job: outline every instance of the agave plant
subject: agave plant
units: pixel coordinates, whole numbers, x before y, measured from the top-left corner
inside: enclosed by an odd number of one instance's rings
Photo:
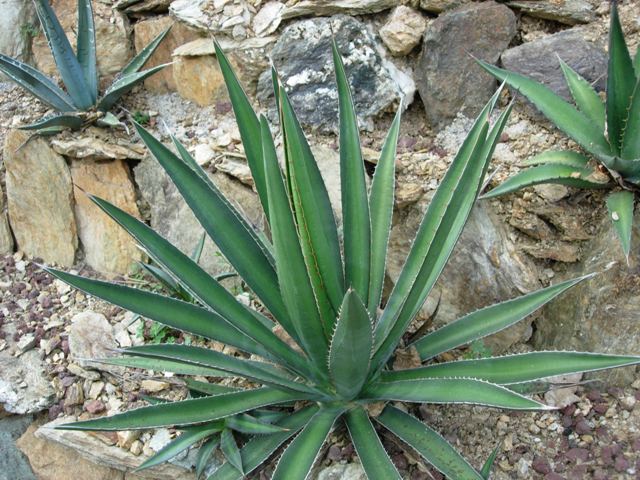
[[[549,151],[533,157],[524,164],[531,167],[510,178],[486,194],[484,198],[494,197],[529,186],[544,183],[555,183],[581,188],[609,188],[617,185],[621,188],[609,194],[606,203],[625,255],[628,259],[630,249],[635,193],[640,187],[640,45],[632,59],[624,38],[615,1],[611,5],[609,41],[608,75],[605,103],[585,79],[559,58],[560,65],[575,103],[575,107],[541,84],[524,76],[498,68],[485,62],[478,62],[492,75],[516,89],[526,97],[551,121],[585,150],[596,162],[591,162],[589,157],[575,151]]]
[[[150,76],[162,69],[166,65],[160,65],[143,71],[139,71],[149,59],[168,32],[168,29],[162,32],[126,65],[108,89],[99,98],[95,29],[91,0],[78,0],[77,45],[75,54],[48,0],[34,0],[37,14],[46,37],[60,76],[66,88],[66,92],[59,87],[56,82],[31,66],[0,53],[0,71],[12,80],[58,113],[44,118],[36,123],[22,127],[24,129],[37,131],[41,134],[56,133],[66,128],[78,129],[87,124],[96,122],[103,125],[112,126],[121,123],[109,111],[121,97]]]
[[[638,364],[640,357],[570,352],[540,352],[444,363],[439,355],[511,326],[586,277],[570,280],[471,313],[411,343],[425,363],[416,369],[393,370],[393,359],[406,331],[438,278],[464,226],[481,187],[493,152],[511,110],[510,105],[491,127],[488,118],[498,99],[498,91],[483,109],[444,176],[420,226],[404,267],[389,297],[382,301],[382,289],[394,198],[394,170],[400,115],[396,115],[385,142],[368,192],[353,103],[342,60],[335,44],[333,50],[340,111],[340,157],[343,233],[340,237],[326,187],[287,94],[274,71],[274,83],[283,137],[285,168],[282,172],[267,119],[256,115],[218,44],[217,55],[225,79],[256,188],[269,225],[270,237],[257,233],[218,189],[181,144],[174,139],[175,153],[137,124],[138,134],[174,182],[209,235],[265,307],[260,312],[246,307],[194,262],[142,222],[104,200],[91,196],[93,202],[135,237],[151,258],[184,286],[197,301],[197,305],[150,292],[70,274],[47,267],[47,271],[76,288],[164,324],[234,347],[243,354],[233,356],[211,349],[182,345],[146,345],[123,349],[121,357],[103,360],[121,365],[212,376],[222,373],[247,379],[251,383],[231,392],[215,385],[198,386],[205,396],[171,403],[158,403],[110,416],[63,425],[57,428],[77,430],[123,430],[173,426],[185,432],[143,466],[162,460],[208,437],[199,452],[206,458],[224,426],[241,416],[252,425],[234,457],[209,475],[209,479],[239,479],[258,468],[286,443],[273,474],[273,479],[306,479],[330,432],[337,425],[345,424],[368,478],[387,480],[401,477],[381,444],[377,430],[392,432],[449,479],[486,479],[495,453],[482,468],[474,468],[436,431],[391,403],[468,403],[515,410],[549,409],[546,405],[517,392],[526,384],[549,376]],[[280,430],[255,434],[259,426]]]

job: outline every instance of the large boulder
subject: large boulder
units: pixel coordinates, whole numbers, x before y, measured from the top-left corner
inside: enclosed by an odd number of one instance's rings
[[[416,70],[416,84],[425,108],[428,121],[435,126],[441,126],[452,120],[459,111],[472,118],[478,113],[495,90],[496,80],[477,65],[475,57],[495,64],[516,33],[516,17],[510,9],[493,1],[486,1],[479,3],[473,3],[445,12],[430,24],[425,33],[422,49]]]
[[[18,248],[30,256],[42,258],[46,262],[54,263],[64,266],[72,266],[78,242],[73,207],[73,196],[71,175],[64,158],[53,150],[44,138],[32,138],[30,133],[17,130],[8,132],[4,147],[4,162],[6,170],[6,181],[8,212],[11,225]]]
[[[338,15],[336,16],[302,20],[288,26],[282,33],[271,53],[272,58],[299,118],[302,123],[326,131],[335,131],[337,127],[338,106],[337,93],[332,63],[331,42],[334,37],[342,56],[354,97],[354,102],[363,128],[371,128],[373,117],[390,109],[403,99],[405,108],[412,98],[414,89],[413,81],[380,55],[375,39],[364,24],[352,17]],[[258,86],[258,99],[270,107],[275,118],[271,73],[268,69],[261,75]]]

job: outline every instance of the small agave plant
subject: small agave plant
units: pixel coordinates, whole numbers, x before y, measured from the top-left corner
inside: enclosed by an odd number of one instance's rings
[[[109,111],[121,97],[150,76],[162,69],[166,65],[160,65],[144,71],[140,71],[168,32],[168,29],[162,32],[126,65],[101,98],[99,95],[95,30],[91,0],[78,0],[77,53],[74,52],[48,0],[34,0],[37,14],[46,37],[60,76],[66,88],[66,92],[59,87],[56,82],[31,66],[0,53],[0,71],[58,113],[46,117],[35,123],[20,128],[28,130],[35,130],[40,134],[53,134],[65,129],[78,129],[93,122],[106,126],[114,126],[120,123]]]
[[[267,118],[256,115],[222,51],[215,45],[261,204],[269,225],[270,236],[256,232],[174,137],[175,153],[138,124],[137,133],[174,182],[208,234],[265,307],[260,311],[249,309],[192,260],[142,222],[104,200],[90,196],[94,203],[128,231],[154,260],[197,299],[197,305],[150,292],[45,268],[52,274],[76,288],[171,327],[234,347],[238,356],[196,346],[168,344],[138,346],[121,350],[122,356],[102,361],[119,365],[217,377],[226,375],[245,378],[249,383],[233,388],[186,380],[194,396],[182,401],[158,403],[105,417],[58,426],[70,430],[121,430],[174,427],[183,433],[139,468],[157,464],[200,442],[197,473],[201,473],[219,441],[228,461],[208,475],[209,480],[241,479],[281,450],[272,478],[278,480],[306,479],[333,427],[345,425],[368,478],[384,480],[401,478],[378,437],[383,431],[391,432],[447,477],[456,480],[480,480],[488,478],[494,454],[482,468],[474,468],[439,433],[393,403],[472,404],[515,410],[550,409],[545,405],[518,392],[533,381],[550,376],[638,364],[640,357],[571,352],[538,352],[472,360],[442,362],[441,354],[511,326],[586,277],[570,280],[471,313],[416,340],[411,347],[416,349],[425,365],[398,371],[392,367],[396,348],[407,347],[402,339],[443,269],[464,226],[483,182],[489,162],[512,107],[507,108],[491,127],[488,119],[499,97],[498,91],[483,109],[450,166],[428,208],[403,269],[390,295],[383,301],[382,290],[394,199],[395,154],[401,117],[397,114],[384,144],[369,191],[366,182],[356,117],[344,67],[335,44],[333,50],[340,111],[340,156],[343,232],[341,239],[324,182],[286,92],[274,71],[274,84],[283,137],[285,168],[281,170]]]
[[[575,107],[541,84],[519,74],[501,69],[482,61],[480,65],[497,78],[505,82],[524,95],[551,121],[585,150],[596,162],[591,162],[590,157],[574,151],[550,151],[533,157],[524,164],[532,167],[510,178],[486,194],[484,199],[512,192],[524,187],[545,183],[555,183],[581,188],[610,188],[617,184],[621,188],[609,194],[606,203],[625,255],[628,259],[630,250],[635,193],[640,189],[640,45],[633,60],[625,41],[618,14],[615,0],[611,6],[609,44],[608,76],[605,103],[587,81],[560,59],[560,65],[575,103]]]

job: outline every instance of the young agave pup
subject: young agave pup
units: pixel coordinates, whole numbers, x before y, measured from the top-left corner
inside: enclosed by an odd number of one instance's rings
[[[156,464],[201,441],[197,472],[201,473],[218,440],[229,461],[208,475],[209,479],[240,479],[261,466],[284,445],[272,478],[282,480],[306,479],[329,434],[336,425],[345,424],[368,478],[387,480],[401,477],[381,444],[377,429],[390,431],[451,480],[486,480],[492,459],[480,470],[469,464],[441,435],[393,403],[468,403],[522,411],[550,408],[517,392],[525,384],[545,377],[638,364],[640,357],[570,352],[539,352],[452,362],[442,361],[440,354],[509,327],[586,277],[567,281],[471,313],[413,342],[425,366],[397,371],[391,367],[395,351],[440,274],[464,226],[484,179],[490,159],[511,109],[510,105],[491,127],[488,119],[498,99],[498,91],[483,109],[444,176],[420,226],[404,268],[381,311],[382,286],[394,198],[394,160],[400,122],[398,113],[385,141],[369,192],[366,185],[355,112],[342,60],[334,44],[333,53],[339,97],[343,235],[341,240],[325,185],[286,92],[273,74],[284,144],[285,172],[281,171],[267,119],[255,113],[218,45],[217,55],[227,85],[256,188],[269,225],[270,237],[256,233],[174,137],[175,153],[139,125],[135,125],[142,140],[169,175],[209,235],[265,307],[260,311],[250,310],[184,254],[143,223],[102,199],[90,196],[97,205],[134,236],[158,265],[168,272],[199,302],[194,304],[129,287],[86,278],[48,268],[48,272],[79,289],[161,323],[232,346],[242,353],[236,356],[201,347],[167,344],[138,346],[121,350],[123,357],[102,361],[114,364],[212,376],[228,375],[246,378],[252,386],[234,389],[187,380],[187,385],[201,396],[176,402],[158,403],[111,416],[63,425],[57,428],[76,430],[126,430],[173,426],[183,433],[140,467]],[[288,334],[288,342],[273,333],[277,325]],[[230,431],[242,432],[239,448]],[[380,414],[369,408],[373,403],[385,406]]]

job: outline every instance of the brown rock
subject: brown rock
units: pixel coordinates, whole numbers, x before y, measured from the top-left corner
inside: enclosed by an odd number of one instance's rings
[[[134,42],[136,53],[140,52],[143,48],[165,29],[171,26],[171,30],[161,43],[145,66],[147,68],[166,63],[172,62],[172,52],[177,48],[200,37],[196,32],[168,16],[162,16],[139,21],[134,26]],[[147,89],[156,93],[164,93],[177,90],[173,75],[173,66],[169,66],[145,80],[144,84]]]
[[[7,201],[10,221],[18,247],[29,256],[42,258],[46,262],[69,266],[73,264],[77,244],[76,225],[74,216],[71,177],[65,159],[53,151],[44,138],[34,138],[25,143],[31,134],[15,130],[7,135],[4,148],[4,160],[6,172]]]
[[[199,39],[182,46],[173,53],[174,62],[173,69],[173,75],[177,90],[180,96],[201,106],[213,105],[227,97],[226,89],[221,71],[215,56],[211,54],[213,47],[211,39]]]
[[[407,6],[398,6],[393,10],[384,26],[380,29],[379,34],[385,44],[392,54],[401,56],[409,53],[420,41],[427,25],[426,19],[417,11]]]
[[[129,176],[129,171],[125,161],[117,160],[112,162],[72,162],[71,175],[75,185],[74,192],[76,201],[75,210],[78,227],[78,233],[84,250],[86,262],[97,271],[114,274],[128,272],[136,261],[142,260],[143,256],[132,237],[93,203],[84,192],[90,193],[108,201],[135,217],[140,216],[136,203],[134,187]]]
[[[91,400],[84,405],[85,410],[91,414],[95,414],[103,412],[106,410],[104,403],[98,400]]]
[[[110,5],[99,2],[92,2],[96,32],[98,70],[102,77],[112,77],[121,71],[133,55],[132,45],[129,39],[130,27],[127,16],[116,10],[112,9]],[[76,42],[77,0],[52,0],[51,4],[71,44],[75,48]],[[32,46],[33,54],[37,68],[47,75],[57,75],[57,70],[45,37],[41,34],[34,39]]]

